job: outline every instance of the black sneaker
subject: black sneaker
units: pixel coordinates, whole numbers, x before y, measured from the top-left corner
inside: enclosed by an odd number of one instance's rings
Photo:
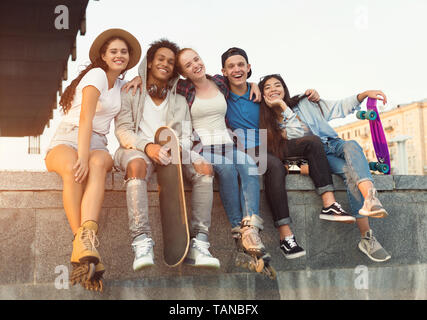
[[[306,255],[306,251],[301,247],[297,243],[294,235],[291,236],[293,237],[287,237],[284,239],[280,241],[280,248],[286,259],[292,259],[300,257]]]
[[[332,205],[327,208],[322,208],[321,214],[320,215],[320,219],[324,219],[325,220],[342,222],[347,223],[353,223],[356,221],[355,217],[354,217],[349,214],[343,209],[339,203],[335,202]]]

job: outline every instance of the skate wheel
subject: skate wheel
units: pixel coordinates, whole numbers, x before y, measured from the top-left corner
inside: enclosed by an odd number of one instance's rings
[[[366,117],[367,119],[372,121],[377,119],[377,113],[373,110],[371,110],[367,112]]]
[[[377,170],[377,164],[379,163],[375,162],[369,162],[369,166],[370,170],[375,171]]]
[[[73,264],[73,269],[70,276],[70,281],[71,285],[74,285],[78,283],[82,284],[86,281],[90,280],[94,277],[96,268],[94,263],[93,263],[85,262],[87,263],[77,264]]]
[[[356,117],[359,119],[364,120],[366,119],[366,111],[359,111],[356,113]]]
[[[267,275],[271,280],[275,280],[277,275],[276,270],[270,265],[269,265],[266,267]]]
[[[380,163],[379,168],[382,173],[388,173],[390,169],[388,165],[386,164],[381,164]]]
[[[95,270],[96,268],[94,263],[90,263],[88,269],[87,276],[86,274],[86,279],[89,280],[93,278],[95,274]]]
[[[263,271],[264,267],[265,263],[264,265],[264,261],[261,257],[261,259],[258,259],[255,267],[255,271],[259,273]]]
[[[247,264],[247,268],[251,271],[255,271],[256,269],[255,263],[251,262],[250,262],[248,266]]]
[[[241,265],[241,260],[237,257],[236,256],[235,262],[235,266],[240,267]]]
[[[84,289],[92,291],[97,291],[102,292],[103,290],[103,283],[101,279],[92,279],[81,283],[81,285]]]

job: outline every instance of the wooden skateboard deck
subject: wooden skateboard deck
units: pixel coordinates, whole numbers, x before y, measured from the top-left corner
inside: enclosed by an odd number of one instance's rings
[[[288,173],[299,173],[303,175],[309,175],[309,169],[308,162],[307,160],[300,156],[295,156],[293,157],[286,157],[284,160],[284,164],[287,169]],[[301,171],[298,171],[290,170],[291,166],[298,166],[300,170]]]
[[[177,137],[171,128],[163,126],[156,131],[154,143],[164,146],[165,145],[170,148],[170,154],[172,158],[172,162],[168,166],[156,165],[157,176],[157,180],[159,187],[160,210],[163,236],[163,253],[165,262],[169,267],[174,267],[180,264],[185,258],[188,252],[190,239],[185,199],[181,160],[179,142]]]
[[[390,174],[390,159],[388,146],[384,131],[382,125],[378,110],[376,104],[376,99],[368,98],[367,103],[367,112],[359,111],[357,115],[358,119],[365,119],[369,120],[371,136],[376,156],[378,162],[370,162],[369,165],[370,169],[379,171],[385,174]]]

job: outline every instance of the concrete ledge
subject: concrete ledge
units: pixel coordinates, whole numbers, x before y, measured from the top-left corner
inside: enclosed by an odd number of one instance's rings
[[[374,176],[380,199],[390,215],[385,219],[371,219],[370,223],[376,237],[392,255],[392,259],[380,264],[371,261],[356,248],[360,237],[356,226],[324,221],[318,218],[322,200],[315,194],[311,178],[298,175],[288,175],[287,182],[290,211],[293,222],[291,226],[299,242],[307,251],[307,256],[293,260],[284,259],[278,247],[278,233],[274,227],[264,193],[261,192],[260,212],[266,223],[262,238],[273,259],[272,263],[278,272],[278,280],[272,281],[234,266],[235,248],[230,233],[230,226],[219,197],[219,193],[215,191],[210,234],[211,252],[221,260],[221,270],[196,269],[183,265],[172,269],[163,264],[162,253],[163,244],[156,182],[155,177],[149,183],[150,222],[154,233],[156,266],[138,273],[132,271],[133,254],[130,245],[125,194],[122,175],[114,172],[108,176],[105,196],[100,222],[100,253],[106,268],[106,293],[101,296],[83,291],[76,287],[69,290],[55,290],[53,284],[62,274],[59,270],[70,270],[69,262],[72,237],[62,205],[62,181],[56,174],[44,172],[0,172],[0,254],[2,261],[0,268],[0,299],[14,298],[27,299],[38,297],[45,299],[67,298],[98,299],[142,298],[155,299],[247,299],[285,299],[292,298],[322,299],[347,297],[353,299],[381,299],[381,295],[393,299],[403,297],[399,291],[406,292],[415,299],[425,299],[427,286],[425,274],[427,259],[427,176]],[[360,265],[366,266],[375,279],[383,274],[384,278],[367,294],[352,290],[345,295],[347,284],[341,286],[338,282],[340,277],[354,277],[354,269]],[[340,178],[333,176],[337,199],[348,209],[346,193]],[[191,187],[187,184],[186,202],[190,205]],[[409,279],[408,289],[404,289],[404,280],[405,276]],[[213,291],[205,290],[209,286]]]
[[[0,191],[48,191],[55,190],[62,191],[62,180],[57,174],[50,172],[32,172],[0,171]],[[397,189],[404,190],[421,190],[425,189],[425,184],[426,180],[425,176],[408,176],[374,175],[373,178],[378,191],[384,191]],[[314,186],[312,181],[309,177],[296,174],[289,174],[287,178],[286,186],[289,191],[300,190],[314,190]],[[123,174],[116,172],[107,174],[106,185],[106,190],[124,191]],[[333,175],[333,183],[337,191],[345,191],[345,187],[340,177]],[[149,191],[157,191],[157,179],[155,173],[149,181],[148,188]],[[186,189],[190,191],[192,187],[186,182]],[[216,182],[213,190],[218,191],[218,185]],[[263,183],[261,183],[261,188],[263,191]]]
[[[32,299],[55,300],[59,299],[70,300],[113,300],[123,299],[131,300],[302,300],[427,300],[427,264],[413,265],[382,267],[355,269],[306,270],[285,272],[279,271],[276,281],[268,280],[259,275],[251,273],[229,273],[214,275],[183,276],[171,278],[162,277],[106,281],[103,293],[88,292],[79,286],[57,288],[54,283],[32,284],[13,284],[0,286],[0,299]],[[365,273],[363,280],[359,278],[363,269]]]

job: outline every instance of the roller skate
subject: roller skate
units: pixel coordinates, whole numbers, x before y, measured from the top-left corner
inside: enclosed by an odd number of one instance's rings
[[[73,249],[71,259],[71,264],[73,268],[70,277],[71,286],[79,283],[87,289],[92,288],[97,288],[102,290],[102,275],[106,270],[100,261],[100,257],[96,248],[99,244],[96,234],[98,230],[98,226],[96,222],[92,221],[86,221],[78,230],[73,241]]]
[[[252,217],[247,217],[243,219],[240,227],[238,226],[232,229],[232,235],[235,241],[237,250],[237,255],[235,261],[236,266],[242,267],[248,269],[253,272],[261,273],[273,280],[276,278],[276,271],[270,264],[271,256],[266,250],[259,236],[259,230],[262,229],[262,219],[254,214]]]
[[[105,269],[104,265],[100,262],[95,266],[95,271],[93,277],[84,281],[80,283],[82,287],[86,289],[87,290],[103,292],[103,284],[102,277],[105,271]]]

